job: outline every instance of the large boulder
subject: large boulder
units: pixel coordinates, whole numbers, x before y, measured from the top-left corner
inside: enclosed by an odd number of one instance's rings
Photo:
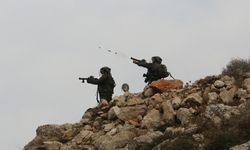
[[[71,140],[74,136],[78,133],[76,128],[75,127],[74,129],[72,124],[66,124],[62,125],[44,125],[37,128],[36,133],[37,131],[37,136],[39,136],[43,139],[47,141],[58,141],[63,142]]]
[[[109,117],[107,118],[111,119],[115,117],[119,118],[121,120],[126,121],[133,120],[137,120],[138,116],[143,115],[145,114],[146,110],[147,107],[144,105],[136,105],[138,106],[134,106],[122,107],[120,108],[116,106],[112,107],[108,114]]]
[[[224,82],[220,80],[216,80],[214,83],[214,86],[217,88],[221,88],[225,86],[225,83]]]
[[[176,113],[175,112],[170,101],[166,101],[162,103],[162,109],[163,111],[162,120],[166,122],[167,123],[172,123],[174,122]]]
[[[137,105],[144,104],[144,101],[139,97],[133,97],[135,98],[128,99],[127,104],[127,106],[133,106]]]
[[[234,99],[233,99],[235,94],[237,90],[237,89],[235,86],[230,89],[228,90],[225,89],[221,91],[219,95],[223,103],[226,104],[232,103]]]
[[[215,92],[211,92],[209,93],[208,94],[208,104],[214,104],[218,103],[218,94]]]
[[[192,115],[192,114],[189,109],[185,108],[180,108],[176,113],[177,119],[180,120],[180,121],[182,125],[186,125],[190,122]]]
[[[155,89],[156,89],[161,92],[166,92],[171,90],[172,89],[179,89],[183,87],[183,82],[180,80],[156,80],[158,81],[153,81],[149,86]]]
[[[152,129],[156,128],[160,125],[161,119],[161,115],[159,111],[155,109],[153,109],[149,111],[144,117],[142,121],[142,127],[147,127],[145,128]]]
[[[183,100],[182,105],[184,105],[188,104],[192,106],[193,105],[201,105],[203,103],[203,99],[200,95],[199,93],[193,93],[189,95]]]
[[[130,130],[122,130],[122,131],[118,133],[113,136],[109,135],[103,135],[95,138],[93,143],[97,148],[99,150],[114,150],[122,148],[124,148],[134,137],[138,136],[137,135],[136,131]]]

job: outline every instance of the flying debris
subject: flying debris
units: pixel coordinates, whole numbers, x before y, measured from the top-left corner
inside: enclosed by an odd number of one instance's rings
[[[131,58],[125,54],[121,52],[114,51],[110,49],[105,50],[107,49],[100,47],[102,46],[98,46],[98,48],[113,54],[116,56],[123,58]]]

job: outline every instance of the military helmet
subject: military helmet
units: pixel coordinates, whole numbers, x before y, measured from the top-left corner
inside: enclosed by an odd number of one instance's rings
[[[161,64],[162,60],[159,56],[154,56],[153,58],[152,56],[152,61],[153,63],[157,63]]]
[[[127,83],[123,83],[125,84],[122,84],[122,90],[125,92],[129,91],[129,85]]]
[[[102,67],[100,70],[100,71],[102,74],[106,73],[110,73],[111,69],[109,67],[105,66],[106,67]]]

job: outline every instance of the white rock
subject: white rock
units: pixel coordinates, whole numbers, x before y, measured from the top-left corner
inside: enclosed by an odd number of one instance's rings
[[[217,88],[221,88],[225,86],[225,83],[224,82],[220,80],[216,80],[214,83],[214,86]]]

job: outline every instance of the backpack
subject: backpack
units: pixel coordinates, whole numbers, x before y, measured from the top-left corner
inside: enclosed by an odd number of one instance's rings
[[[161,64],[160,65],[160,66],[158,70],[158,73],[161,78],[164,78],[169,76],[170,75],[168,71],[167,72],[167,67],[165,65]]]

